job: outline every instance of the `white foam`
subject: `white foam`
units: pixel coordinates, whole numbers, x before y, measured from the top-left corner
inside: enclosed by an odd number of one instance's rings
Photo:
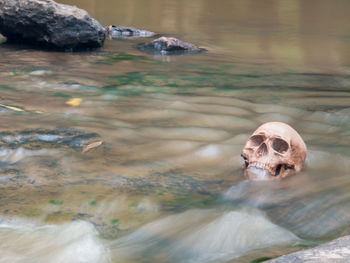
[[[105,263],[110,262],[109,257],[109,251],[106,249],[98,238],[98,234],[91,223],[81,221],[72,222],[60,225],[50,225],[38,226],[30,224],[18,223],[14,224],[0,223],[0,262],[3,263],[92,263]]]

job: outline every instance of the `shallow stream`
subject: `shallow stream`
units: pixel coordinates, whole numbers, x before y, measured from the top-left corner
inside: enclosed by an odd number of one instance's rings
[[[349,1],[314,0],[280,1],[243,0],[239,1],[181,0],[117,0],[66,0],[60,2],[80,6],[105,25],[125,25],[150,30],[162,35],[173,36],[208,49],[208,53],[182,56],[155,56],[139,52],[136,47],[149,39],[107,40],[102,49],[89,52],[65,53],[42,51],[16,45],[0,44],[0,135],[12,139],[33,136],[39,140],[15,144],[1,142],[0,154],[0,262],[30,263],[161,262],[253,262],[257,259],[266,259],[327,241],[350,233],[350,42]],[[261,124],[268,121],[282,121],[290,124],[301,134],[308,148],[306,165],[301,173],[279,182],[254,182],[244,180],[240,152],[249,135]],[[95,141],[83,147],[73,139],[85,139],[82,134],[94,135]],[[57,143],[62,136],[71,138],[67,144]]]

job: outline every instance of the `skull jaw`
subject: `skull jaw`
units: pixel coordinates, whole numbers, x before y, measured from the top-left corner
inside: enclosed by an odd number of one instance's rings
[[[288,169],[284,169],[284,166],[276,175],[276,171],[272,171],[271,169],[266,169],[252,165],[251,165],[244,169],[244,175],[247,179],[251,180],[260,181],[270,181],[279,180],[293,173],[295,171]]]

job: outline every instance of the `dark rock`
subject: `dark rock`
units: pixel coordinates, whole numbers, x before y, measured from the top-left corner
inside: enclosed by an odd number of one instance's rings
[[[274,263],[297,263],[301,262],[316,263],[341,262],[343,263],[350,262],[350,236],[346,236],[337,239],[330,242],[310,249],[306,249],[277,258],[267,262]]]
[[[181,41],[181,40],[171,37],[161,37],[159,38],[154,40],[150,43],[144,44],[139,47],[143,51],[155,54],[168,55],[175,55],[189,53],[196,53],[205,52],[206,50],[195,45]]]
[[[73,49],[71,50],[102,47],[106,34],[106,29],[103,27],[85,11],[76,7],[62,4],[58,4],[51,0],[6,0],[0,2],[0,33],[4,35],[9,42],[23,43],[46,48],[65,49]]]
[[[109,37],[113,39],[130,38],[144,38],[151,37],[155,35],[156,34],[150,31],[138,29],[132,27],[116,26],[112,25],[107,27]]]

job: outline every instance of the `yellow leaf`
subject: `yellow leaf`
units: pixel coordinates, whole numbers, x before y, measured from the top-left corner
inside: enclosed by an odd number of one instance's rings
[[[79,106],[83,100],[82,98],[72,98],[67,101],[66,102],[67,105],[70,105],[74,107]]]
[[[0,106],[11,110],[16,111],[23,112],[24,110],[13,106],[3,105],[5,104],[0,104]]]

